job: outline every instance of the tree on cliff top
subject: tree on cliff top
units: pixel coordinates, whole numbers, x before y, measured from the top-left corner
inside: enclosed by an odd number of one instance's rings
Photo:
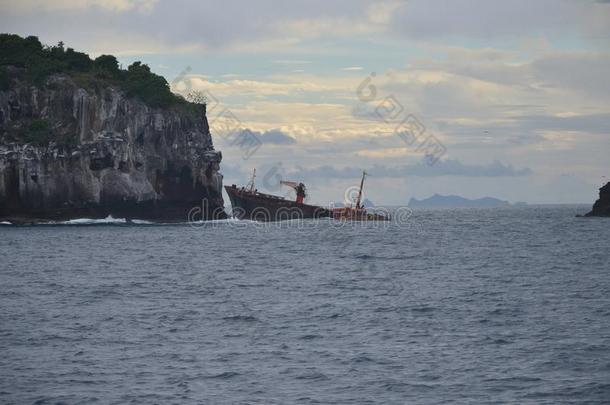
[[[94,60],[94,68],[97,70],[98,74],[107,76],[109,78],[115,78],[119,77],[120,73],[119,65],[117,59],[112,55],[101,55]]]
[[[0,34],[0,80],[2,87],[6,87],[7,80],[10,85],[10,80],[4,78],[7,66],[15,66],[25,69],[24,79],[32,82],[38,86],[43,86],[50,75],[57,73],[62,73],[80,79],[79,84],[85,83],[89,87],[115,85],[121,88],[130,96],[139,98],[147,104],[153,107],[167,107],[188,104],[183,98],[172,93],[166,80],[161,76],[154,74],[147,65],[140,62],[135,62],[126,70],[119,69],[117,58],[111,55],[102,55],[92,61],[86,53],[78,52],[71,48],[64,48],[63,42],[59,42],[56,46],[44,46],[35,35],[24,38],[13,34]]]
[[[138,96],[147,101],[150,105],[157,106],[164,106],[171,105],[176,96],[170,91],[169,85],[164,78],[151,72],[149,66],[138,61],[131,64],[128,68],[124,87],[128,95],[133,95]]]

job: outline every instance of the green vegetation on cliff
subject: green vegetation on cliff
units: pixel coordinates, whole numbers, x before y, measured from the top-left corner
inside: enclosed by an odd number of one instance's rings
[[[168,82],[161,76],[152,73],[147,65],[140,62],[135,62],[126,69],[120,69],[117,59],[111,55],[102,55],[92,60],[86,53],[78,52],[71,48],[64,48],[62,41],[54,46],[47,46],[42,44],[36,36],[29,36],[25,38],[12,34],[0,34],[0,91],[9,89],[11,77],[7,74],[7,67],[12,66],[24,69],[22,79],[29,81],[38,86],[42,86],[50,75],[60,73],[69,75],[82,87],[93,90],[113,85],[122,89],[130,96],[139,98],[151,107],[158,107],[165,108],[179,105],[193,107],[181,97],[171,92]]]

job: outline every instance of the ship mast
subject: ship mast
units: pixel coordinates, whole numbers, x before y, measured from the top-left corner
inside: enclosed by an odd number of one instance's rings
[[[362,208],[360,206],[362,194],[363,186],[365,177],[367,174],[364,170],[363,173],[361,181],[358,195],[356,205],[356,209]]]
[[[251,179],[247,185],[246,188],[247,186],[248,191],[253,192],[255,188],[255,180],[256,174],[256,170],[254,167],[253,172]]]

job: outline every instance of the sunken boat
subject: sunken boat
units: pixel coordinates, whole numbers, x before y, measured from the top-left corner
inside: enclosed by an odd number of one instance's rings
[[[332,217],[332,212],[328,209],[320,206],[310,205],[303,202],[307,194],[305,184],[289,181],[281,181],[280,185],[291,187],[296,193],[296,200],[289,200],[283,197],[273,195],[259,192],[255,187],[256,170],[254,170],[252,178],[246,187],[238,187],[234,184],[230,186],[225,186],[225,189],[230,199],[232,206],[233,218],[265,222],[298,219],[306,219]]]
[[[365,178],[368,174],[363,171],[362,177],[356,200],[354,207],[351,203],[349,205],[344,207],[331,209],[332,217],[333,219],[345,221],[389,221],[390,219],[389,215],[385,215],[378,213],[374,213],[368,212],[362,203],[362,196]]]

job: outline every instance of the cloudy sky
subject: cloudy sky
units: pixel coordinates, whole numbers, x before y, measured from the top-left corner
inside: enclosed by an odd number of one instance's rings
[[[225,183],[244,183],[253,167],[257,167],[259,188],[277,192],[277,178],[306,181],[313,202],[342,201],[345,188],[358,183],[361,169],[370,171],[366,196],[378,204],[405,204],[410,197],[423,198],[435,193],[478,197],[489,196],[533,203],[590,203],[595,199],[599,185],[610,178],[610,2],[589,0],[437,0],[377,1],[344,0],[270,1],[55,0],[0,1],[1,31],[36,36],[49,45],[59,41],[95,56],[104,53],[116,54],[124,66],[138,59],[149,64],[155,72],[166,77],[176,92],[200,91],[207,95],[215,145],[223,151]],[[251,137],[262,143],[257,149],[235,140]]]

